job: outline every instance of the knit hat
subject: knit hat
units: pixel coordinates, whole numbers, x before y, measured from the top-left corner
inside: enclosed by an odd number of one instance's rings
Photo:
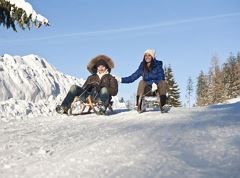
[[[96,67],[100,66],[101,65],[102,65],[106,68],[108,69],[109,67],[106,61],[104,60],[98,60],[96,63]]]
[[[154,60],[155,56],[155,50],[153,49],[148,49],[144,52],[144,56],[146,54],[150,54]]]

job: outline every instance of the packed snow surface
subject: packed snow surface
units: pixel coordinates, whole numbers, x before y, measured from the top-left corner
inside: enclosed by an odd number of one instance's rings
[[[149,111],[138,115],[136,111],[122,110],[115,109],[115,113],[109,116],[98,116],[94,114],[75,116],[58,115],[45,117],[29,118],[24,118],[20,120],[12,119],[2,120],[0,123],[0,175],[5,178],[20,177],[52,178],[59,177],[134,177],[139,178],[152,177],[175,178],[238,178],[240,174],[240,102],[230,104],[214,105],[209,107],[186,109],[188,108],[173,108],[170,113],[162,114],[158,111]]]

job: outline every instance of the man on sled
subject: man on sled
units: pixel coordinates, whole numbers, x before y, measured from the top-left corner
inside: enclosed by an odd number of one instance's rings
[[[88,70],[92,75],[89,76],[86,81],[82,87],[76,85],[72,85],[61,105],[56,106],[56,111],[60,114],[67,114],[71,115],[78,114],[83,114],[86,107],[88,107],[87,114],[92,110],[97,114],[105,114],[108,108],[112,111],[112,104],[111,100],[112,96],[117,95],[118,91],[118,83],[116,79],[110,74],[111,70],[114,66],[112,59],[105,55],[98,55],[90,61],[87,67]],[[77,113],[74,113],[74,110],[78,107]]]

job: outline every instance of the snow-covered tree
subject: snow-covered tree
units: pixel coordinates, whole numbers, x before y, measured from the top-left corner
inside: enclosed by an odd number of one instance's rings
[[[236,92],[237,96],[240,96],[240,52],[238,52],[236,62],[235,72],[236,78],[236,82],[235,80],[234,84],[236,87]]]
[[[180,97],[180,93],[179,89],[180,90],[173,76],[173,72],[171,67],[169,64],[169,66],[164,68],[165,72],[165,78],[167,82],[168,86],[167,88],[168,98],[168,104],[172,105],[174,107],[179,107],[181,106]]]
[[[217,57],[215,55],[212,59],[212,64],[210,69],[208,75],[204,75],[202,71],[198,77],[197,90],[197,105],[201,106],[204,105],[209,104],[220,103],[227,99],[235,98],[240,95],[240,53],[238,53],[236,57],[231,53],[226,62],[220,68],[219,62]]]
[[[30,29],[33,25],[38,28],[43,24],[45,25],[49,25],[48,20],[48,19],[39,14],[37,14],[35,10],[32,7],[32,5],[24,0],[0,0],[0,25],[2,25],[7,28],[11,28],[15,31],[17,31],[16,26],[17,23],[21,29],[26,29],[26,28]]]
[[[219,60],[217,56],[214,56],[212,59],[212,65],[210,69],[211,79],[210,92],[211,90],[211,101],[209,101],[213,104],[214,103],[219,103],[223,102],[225,98],[224,97],[224,91],[223,74],[221,68],[219,64]]]
[[[223,71],[224,87],[225,91],[224,92],[226,96],[226,98],[231,99],[229,98],[234,98],[238,96],[238,87],[237,80],[238,82],[239,78],[237,78],[238,69],[237,68],[237,60],[236,58],[232,53],[228,59],[227,58],[227,63],[224,63],[223,67]]]
[[[208,87],[209,89],[208,82],[208,77],[203,73],[205,72],[201,71],[197,79],[197,88],[196,86],[197,99],[196,104],[199,106],[204,106],[208,104],[209,97],[208,94]]]
[[[191,77],[189,77],[187,83],[187,95],[186,95],[188,106],[189,104],[189,109],[191,105],[191,100],[193,92],[193,82]]]
[[[124,103],[125,101],[123,97],[120,97],[119,100],[120,103]]]

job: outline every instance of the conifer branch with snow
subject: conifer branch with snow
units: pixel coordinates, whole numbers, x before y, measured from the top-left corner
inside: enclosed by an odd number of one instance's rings
[[[37,28],[39,28],[43,24],[47,26],[49,26],[49,22],[47,18],[46,18],[40,14],[36,13],[36,12],[32,7],[32,5],[24,0],[0,0],[0,25],[2,25],[7,28],[11,28],[15,31],[17,31],[16,26],[17,23],[22,30],[26,29],[26,28],[30,29],[33,25]]]

